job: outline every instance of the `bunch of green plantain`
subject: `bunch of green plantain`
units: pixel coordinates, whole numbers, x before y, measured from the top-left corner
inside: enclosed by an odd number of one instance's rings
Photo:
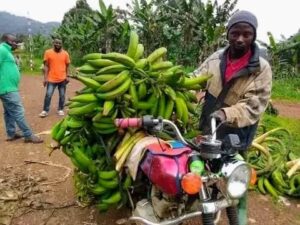
[[[300,197],[300,172],[300,159],[295,159],[290,151],[286,147],[282,139],[290,136],[289,132],[284,128],[278,127],[262,133],[253,140],[252,145],[247,155],[247,161],[250,165],[250,166],[256,170],[258,176],[255,188],[262,194],[268,194],[272,196],[272,198],[277,199],[281,196]],[[298,162],[299,166],[297,167]],[[279,139],[277,135],[279,135]]]
[[[77,74],[72,77],[82,83],[84,87],[76,92],[76,95],[70,98],[67,103],[68,109],[68,115],[63,119],[53,126],[51,134],[53,139],[58,142],[65,154],[70,158],[78,173],[86,174],[89,178],[82,181],[86,195],[94,195],[99,209],[102,210],[107,209],[109,205],[123,203],[125,198],[124,187],[128,188],[130,178],[124,171],[124,164],[134,145],[146,135],[142,130],[130,129],[126,132],[117,129],[114,123],[114,118],[140,117],[144,115],[151,115],[173,120],[183,131],[193,133],[195,129],[195,118],[200,118],[197,112],[198,102],[194,92],[203,88],[206,82],[212,76],[206,73],[199,76],[191,76],[186,73],[181,65],[175,65],[166,59],[167,49],[162,46],[145,57],[143,44],[139,43],[139,37],[135,31],[131,31],[127,53],[110,52],[105,54],[99,53],[89,53],[83,57],[84,64],[77,69]]]

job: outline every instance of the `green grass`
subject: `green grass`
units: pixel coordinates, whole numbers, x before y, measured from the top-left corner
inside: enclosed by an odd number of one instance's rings
[[[285,138],[282,139],[284,142],[287,148],[293,152],[300,157],[300,120],[298,119],[285,118],[285,117],[269,115],[268,114],[264,114],[262,121],[263,122],[261,123],[265,125],[267,130],[271,130],[272,128],[281,127],[285,128],[289,131],[291,135],[291,139]]]
[[[277,99],[289,101],[294,102],[300,102],[300,77],[297,78],[283,79],[274,80],[273,82],[272,95],[272,99]]]

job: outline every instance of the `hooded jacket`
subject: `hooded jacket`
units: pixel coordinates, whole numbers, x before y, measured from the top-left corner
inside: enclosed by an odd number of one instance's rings
[[[259,47],[254,43],[252,46],[252,55],[247,66],[236,73],[232,76],[231,80],[226,83],[225,82],[226,58],[229,46],[214,53],[204,61],[204,63],[193,73],[198,76],[202,74],[213,74],[212,78],[207,83],[206,90],[202,112],[200,120],[200,128],[204,134],[210,134],[210,114],[219,109],[223,110],[226,116],[226,124],[221,125],[217,132],[217,137],[223,139],[226,135],[230,133],[238,135],[242,145],[242,149],[245,150],[251,143],[255,134],[258,122],[266,108],[271,95],[272,79],[272,73],[271,68],[268,62],[259,55]]]

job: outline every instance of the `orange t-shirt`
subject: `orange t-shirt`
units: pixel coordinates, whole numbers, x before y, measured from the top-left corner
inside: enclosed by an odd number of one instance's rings
[[[70,64],[70,58],[68,52],[62,49],[60,52],[56,52],[52,49],[49,49],[45,51],[44,56],[44,62],[47,62],[48,66],[48,70],[47,81],[55,83],[57,83],[61,82],[65,80],[67,75],[67,65]]]

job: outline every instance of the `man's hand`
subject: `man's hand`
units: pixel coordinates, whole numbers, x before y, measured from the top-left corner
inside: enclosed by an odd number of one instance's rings
[[[43,82],[43,86],[46,87],[47,85],[47,81],[45,79]]]
[[[218,110],[214,112],[210,115],[211,119],[212,117],[214,118],[219,122],[225,122],[226,120],[226,115],[223,110]]]

